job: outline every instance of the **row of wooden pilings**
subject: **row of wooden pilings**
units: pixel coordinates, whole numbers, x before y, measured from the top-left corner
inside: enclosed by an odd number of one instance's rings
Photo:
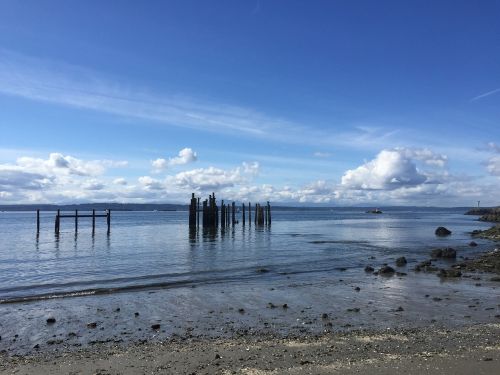
[[[189,209],[189,227],[195,227],[200,225],[200,214],[202,217],[202,225],[205,227],[215,227],[219,225],[219,221],[221,227],[233,226],[239,223],[237,219],[237,210],[235,202],[226,205],[222,199],[220,209],[217,203],[214,192],[207,199],[202,202],[200,208],[200,198],[196,197],[193,192]],[[271,207],[269,201],[265,205],[255,204],[254,209],[254,225],[271,225]],[[248,212],[248,223],[252,224],[252,205],[249,201],[248,206],[243,203],[241,207],[241,216],[242,224],[246,225],[246,212]]]
[[[96,214],[95,208],[92,210],[92,214],[80,214],[76,209],[74,214],[61,214],[60,208],[58,209],[55,217],[54,230],[56,235],[59,235],[60,231],[60,224],[61,218],[74,218],[74,223],[75,233],[79,232],[78,231],[79,218],[92,218],[92,234],[96,234],[95,233],[96,218],[102,217],[106,217],[107,229],[107,234],[110,234],[111,218],[111,210],[107,209],[104,214]],[[40,211],[38,208],[36,211],[36,232],[38,236],[40,229]]]

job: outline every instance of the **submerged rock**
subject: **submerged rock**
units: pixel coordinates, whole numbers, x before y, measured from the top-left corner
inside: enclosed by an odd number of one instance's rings
[[[434,258],[456,258],[456,250],[452,248],[448,247],[449,248],[436,249],[432,250],[431,253],[431,257]]]
[[[475,241],[471,241],[469,244],[470,247],[475,247],[479,245],[475,242]]]
[[[396,259],[396,266],[401,267],[405,266],[407,263],[407,261],[405,257],[403,256],[404,257],[400,257]]]
[[[446,228],[441,226],[442,227],[438,227],[435,231],[435,235],[440,236],[447,236],[451,234],[452,232]]]
[[[369,273],[374,271],[374,268],[370,266],[366,266],[364,269],[364,271]]]
[[[450,269],[446,270],[444,269],[440,269],[437,275],[438,276],[442,278],[454,278],[461,277],[462,275],[461,271],[457,269]]]
[[[56,320],[54,317],[50,317],[46,319],[46,323],[49,324],[53,324],[57,321]]]

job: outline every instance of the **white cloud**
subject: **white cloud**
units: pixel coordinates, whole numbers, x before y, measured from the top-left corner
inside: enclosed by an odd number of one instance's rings
[[[165,188],[161,181],[158,180],[150,177],[151,176],[143,176],[138,178],[139,183],[149,190],[161,190]]]
[[[407,186],[414,186],[422,184],[427,181],[427,177],[419,171],[411,158],[407,154],[407,150],[383,150],[372,160],[362,165],[355,169],[346,171],[342,177],[341,184],[345,187],[352,189],[357,189],[392,190]]]
[[[159,158],[153,161],[152,160],[152,165],[155,172],[159,172],[169,167],[174,166],[185,165],[197,161],[197,153],[190,148],[185,148],[180,150],[177,156],[169,159]]]
[[[59,153],[51,153],[47,159],[28,157],[21,157],[16,160],[16,165],[26,171],[37,173],[55,175],[95,176],[103,174],[107,168],[123,167],[127,165],[126,161],[95,160],[93,161],[84,161],[71,156],[66,156]]]
[[[94,190],[92,191],[102,190],[106,187],[105,186],[102,182],[95,179],[91,179],[82,183],[82,188],[86,190]]]
[[[118,185],[127,185],[127,183],[126,179],[119,177],[121,178],[117,178],[113,180],[113,184]]]
[[[487,169],[490,174],[494,176],[500,176],[500,156],[494,156],[487,161],[486,166]]]

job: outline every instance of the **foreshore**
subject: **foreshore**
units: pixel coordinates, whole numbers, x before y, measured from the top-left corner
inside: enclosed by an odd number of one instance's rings
[[[500,370],[500,324],[481,324],[452,329],[421,328],[416,329],[373,331],[355,331],[343,334],[337,333],[281,339],[270,337],[243,337],[228,339],[200,340],[196,339],[176,339],[161,343],[147,343],[130,345],[126,347],[101,345],[69,353],[48,353],[41,355],[1,358],[0,373],[5,374],[206,374],[399,374],[498,374]]]
[[[423,374],[495,374],[500,372],[500,307],[499,294],[500,252],[493,241],[473,256],[467,255],[481,246],[465,244],[456,252],[452,248],[436,249],[420,258],[406,259],[396,258],[388,265],[380,264],[373,256],[348,269],[339,269],[312,282],[306,274],[275,273],[263,268],[256,269],[255,273],[266,278],[264,284],[258,276],[246,282],[186,285],[179,288],[162,288],[135,292],[2,304],[0,310],[0,374],[256,374]]]

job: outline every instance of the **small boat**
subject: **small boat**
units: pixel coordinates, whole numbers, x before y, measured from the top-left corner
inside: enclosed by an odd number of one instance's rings
[[[365,212],[367,213],[376,214],[380,214],[384,213],[379,209],[378,208],[371,210]]]

